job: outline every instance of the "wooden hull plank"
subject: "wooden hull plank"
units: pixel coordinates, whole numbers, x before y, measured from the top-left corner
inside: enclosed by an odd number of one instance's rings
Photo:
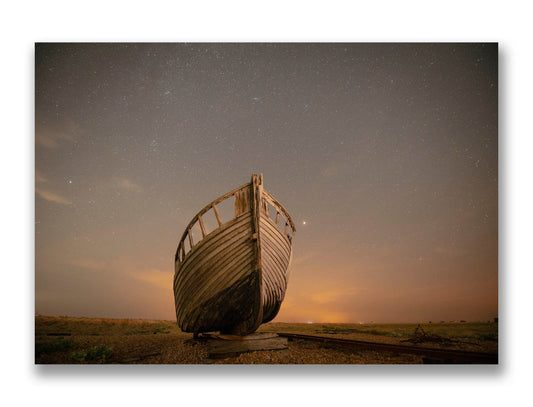
[[[289,273],[288,269],[292,255],[292,236],[287,235],[287,226],[294,233],[294,225],[287,212],[270,194],[263,190],[262,178],[254,175],[251,182],[228,193],[207,205],[194,217],[183,234],[175,256],[176,265],[173,286],[177,321],[182,330],[195,333],[219,331],[227,334],[244,335],[254,332],[260,325],[273,319],[278,313],[285,294]],[[222,223],[215,205],[233,196],[235,197],[235,219]],[[214,211],[219,227],[211,232],[206,230],[201,216],[211,207]],[[190,231],[195,225],[199,225],[203,238],[185,253],[184,239],[191,237]],[[278,219],[281,215],[285,220],[285,230],[281,230],[269,217],[268,205],[273,205]]]

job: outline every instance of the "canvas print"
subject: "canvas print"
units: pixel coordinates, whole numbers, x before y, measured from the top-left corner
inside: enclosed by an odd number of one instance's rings
[[[498,49],[497,43],[36,43],[35,52],[35,364],[498,364]]]

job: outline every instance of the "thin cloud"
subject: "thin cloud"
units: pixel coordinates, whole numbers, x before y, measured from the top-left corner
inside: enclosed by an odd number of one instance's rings
[[[83,259],[76,259],[69,262],[72,266],[79,267],[95,271],[100,271],[108,269],[110,267],[110,263],[107,261],[100,261],[92,259],[88,259],[87,258]]]
[[[315,257],[315,253],[308,253],[300,256],[295,256],[292,261],[292,264],[295,265],[301,264],[305,263]]]
[[[319,304],[324,304],[333,302],[337,301],[343,297],[354,295],[357,290],[355,289],[345,289],[343,290],[333,290],[320,292],[315,294],[311,297],[313,301]]]
[[[66,142],[70,142],[74,141],[74,137],[72,134],[65,132],[57,132],[51,131],[44,130],[36,132],[35,137],[36,144],[49,149],[55,149],[59,147],[62,143]]]
[[[128,271],[132,269],[131,262],[123,258],[118,258],[107,260],[97,260],[89,258],[84,258],[80,259],[74,259],[68,262],[70,265],[93,271],[100,271],[116,273],[121,273],[125,271],[125,274],[129,277],[134,279],[163,289],[170,290],[173,282],[173,273],[154,268],[144,269],[138,269],[134,271]]]
[[[115,186],[127,191],[136,192],[142,192],[143,188],[142,187],[131,180],[127,178],[119,177],[115,177],[112,179]]]
[[[38,183],[44,183],[48,182],[48,179],[43,176],[39,171],[36,171],[35,176],[35,182]]]
[[[67,120],[59,125],[42,125],[37,127],[35,133],[35,141],[36,145],[47,149],[55,149],[59,148],[63,145],[75,142],[79,137],[81,133],[80,126],[71,120]]]
[[[134,272],[130,273],[131,276],[136,279],[156,286],[160,288],[166,289],[170,290],[172,286],[173,274],[169,272],[156,269],[149,269],[149,270]]]
[[[59,204],[68,205],[72,204],[72,202],[57,194],[38,188],[36,188],[36,193],[42,198],[50,202],[58,203]]]

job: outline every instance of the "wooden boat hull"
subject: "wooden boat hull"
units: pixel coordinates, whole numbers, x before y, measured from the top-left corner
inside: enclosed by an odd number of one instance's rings
[[[289,274],[289,266],[292,255],[292,237],[295,230],[292,220],[284,208],[262,188],[262,178],[254,175],[251,182],[217,199],[207,206],[191,221],[180,241],[175,259],[174,292],[177,323],[183,331],[193,333],[216,331],[241,335],[252,333],[263,323],[270,321],[277,315],[286,291]],[[235,196],[235,217],[224,223],[220,218],[215,204]],[[209,233],[203,224],[202,217],[209,209],[214,211],[219,227]],[[191,229],[197,222],[201,225],[202,239],[196,244],[191,237]],[[274,208],[275,218],[269,216],[269,208]],[[189,252],[184,248],[187,237],[190,244]],[[278,226],[280,218],[283,227]]]

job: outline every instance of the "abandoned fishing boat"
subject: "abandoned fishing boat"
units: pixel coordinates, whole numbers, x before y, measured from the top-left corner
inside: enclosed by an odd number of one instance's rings
[[[182,331],[195,333],[219,331],[226,334],[246,335],[254,332],[261,324],[272,320],[277,314],[285,295],[289,274],[289,266],[292,256],[292,246],[295,227],[291,217],[282,205],[263,188],[263,177],[254,174],[250,182],[225,194],[205,206],[188,224],[179,242],[175,256],[175,271],[173,285],[177,322]],[[224,219],[217,207],[234,197],[234,210],[229,219]],[[208,230],[204,220],[210,210],[216,219],[214,230]],[[197,233],[192,232],[196,227]]]

